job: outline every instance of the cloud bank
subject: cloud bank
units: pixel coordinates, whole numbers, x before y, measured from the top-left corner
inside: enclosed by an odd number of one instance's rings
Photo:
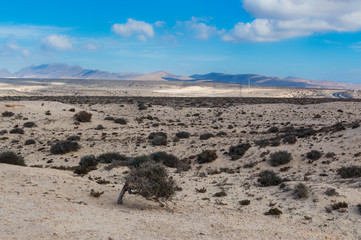
[[[308,36],[315,33],[340,32],[352,32],[361,30],[361,0],[266,0],[243,0],[243,7],[251,16],[256,19],[251,22],[239,22],[232,29],[222,36],[223,41],[241,42],[246,41],[266,42],[269,41],[278,41],[290,38]]]

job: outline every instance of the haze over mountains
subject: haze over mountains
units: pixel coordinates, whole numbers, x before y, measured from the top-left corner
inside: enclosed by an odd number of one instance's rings
[[[212,82],[234,84],[265,86],[278,87],[320,88],[330,88],[353,89],[361,89],[361,84],[354,84],[330,81],[316,81],[296,78],[294,77],[281,78],[275,77],[270,77],[253,74],[235,74],[235,75],[219,73],[212,73],[201,75],[197,74],[189,76],[181,76],[162,71],[147,74],[123,72],[119,73],[112,73],[105,71],[89,69],[84,69],[77,65],[70,66],[66,64],[56,63],[52,64],[45,64],[37,66],[32,65],[22,69],[17,72],[12,73],[5,69],[0,69],[0,77],[7,78],[19,78],[66,79],[86,79],[109,80],[126,80],[149,81],[190,81],[195,82],[199,81],[204,82]]]

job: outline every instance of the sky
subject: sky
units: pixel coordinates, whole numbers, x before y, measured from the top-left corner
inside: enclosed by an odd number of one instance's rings
[[[48,63],[63,63],[112,72],[133,72],[148,73],[162,70],[181,75],[202,74],[213,72],[233,74],[259,74],[269,76],[286,77],[290,76],[315,80],[327,80],[354,83],[361,83],[361,0],[180,0],[104,0],[100,1],[84,0],[36,0],[32,1],[24,0],[11,1],[7,0],[1,2],[0,31],[0,69],[5,68],[13,72],[30,65],[38,65]]]

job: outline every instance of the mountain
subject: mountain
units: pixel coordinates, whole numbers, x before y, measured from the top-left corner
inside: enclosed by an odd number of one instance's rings
[[[0,69],[0,77],[9,78],[7,77],[12,77],[16,76],[7,70],[8,69],[2,68],[4,69]]]
[[[330,81],[316,81],[297,78],[292,77],[283,79],[276,77],[268,77],[259,75],[251,74],[234,74],[236,75],[217,73],[208,73],[210,74],[198,75],[199,74],[190,76],[194,81],[217,82],[222,83],[239,84],[246,85],[250,84],[252,86],[256,85],[259,86],[282,87],[287,87],[310,88],[332,88],[355,89],[361,89],[361,84],[354,84],[338,82]]]
[[[146,81],[146,80],[155,81],[162,81],[171,80],[184,81],[191,80],[191,78],[177,75],[171,74],[167,72],[163,71],[157,71],[159,72],[155,72],[148,74],[146,74],[139,76],[131,78],[129,78],[129,80]]]

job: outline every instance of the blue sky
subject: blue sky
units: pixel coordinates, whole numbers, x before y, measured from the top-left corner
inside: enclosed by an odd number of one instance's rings
[[[218,1],[214,0],[184,0],[180,1],[160,0],[147,1],[143,0],[63,1],[30,1],[20,0],[15,2],[5,0],[1,5],[0,30],[0,68],[6,68],[13,72],[31,64],[58,63],[76,64],[86,68],[98,69],[114,72],[138,72],[147,73],[162,70],[182,75],[199,74],[213,72],[234,73],[251,73],[281,77],[294,76],[316,80],[329,80],[356,83],[361,83],[361,0],[237,0]]]

